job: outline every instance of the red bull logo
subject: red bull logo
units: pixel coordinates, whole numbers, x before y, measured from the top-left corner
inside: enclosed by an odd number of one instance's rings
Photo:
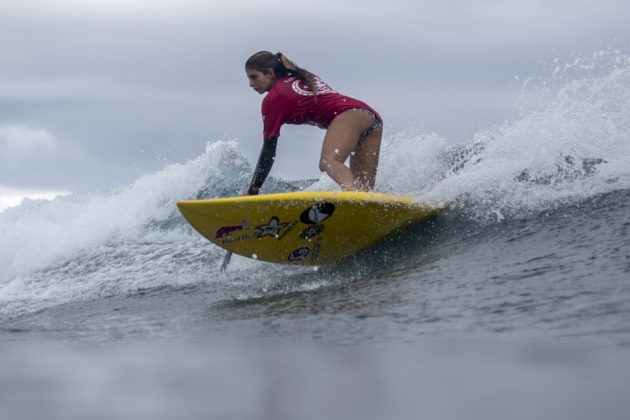
[[[224,226],[218,229],[215,234],[215,239],[223,238],[227,237],[231,235],[235,232],[244,230],[244,226],[242,225],[236,225],[232,226]]]

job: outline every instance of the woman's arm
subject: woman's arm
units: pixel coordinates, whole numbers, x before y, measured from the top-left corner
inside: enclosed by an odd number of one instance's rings
[[[263,184],[269,173],[273,165],[276,154],[276,149],[278,137],[274,136],[275,137],[265,137],[262,149],[247,193],[249,195],[254,195],[258,194],[260,188]]]

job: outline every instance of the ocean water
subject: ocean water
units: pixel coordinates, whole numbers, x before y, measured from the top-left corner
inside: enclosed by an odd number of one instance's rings
[[[455,145],[435,133],[401,132],[386,134],[377,184],[379,192],[405,192],[426,203],[448,203],[449,210],[335,266],[294,267],[264,263],[235,256],[226,272],[218,272],[224,253],[194,232],[176,210],[176,200],[239,195],[253,170],[234,142],[212,142],[198,158],[166,167],[115,190],[79,193],[48,200],[28,200],[0,213],[0,410],[2,419],[167,418],[273,419],[286,418],[395,418],[626,419],[630,417],[630,210],[630,62],[615,51],[554,68],[553,77],[525,81],[524,91],[538,82],[548,96],[542,107],[523,105],[522,112],[506,123],[477,133],[470,141]],[[335,188],[329,179],[294,181],[271,177],[266,192]]]

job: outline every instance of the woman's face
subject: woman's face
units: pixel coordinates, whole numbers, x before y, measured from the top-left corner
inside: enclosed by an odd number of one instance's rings
[[[246,73],[249,80],[249,86],[256,90],[260,94],[267,92],[271,89],[276,80],[275,74],[272,70],[268,70],[268,73],[262,72],[258,70],[246,68]]]

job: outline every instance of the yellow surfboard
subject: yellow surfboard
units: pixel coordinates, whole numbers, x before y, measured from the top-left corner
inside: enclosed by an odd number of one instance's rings
[[[178,208],[191,225],[202,235],[215,244],[236,254],[259,260],[277,263],[311,265],[321,265],[331,263],[353,254],[375,243],[386,236],[436,214],[442,209],[413,202],[412,198],[378,193],[356,192],[296,192],[287,193],[187,201],[177,202]]]

